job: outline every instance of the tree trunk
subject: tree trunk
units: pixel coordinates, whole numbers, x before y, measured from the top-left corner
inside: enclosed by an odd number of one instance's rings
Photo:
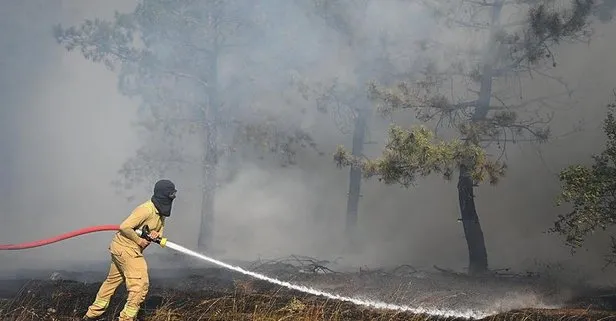
[[[471,178],[469,170],[465,166],[461,166],[458,186],[459,202],[462,222],[469,253],[469,260],[468,273],[474,275],[487,272],[488,268],[487,252],[484,237],[475,205],[474,198],[474,183]],[[483,120],[487,117],[491,100],[493,80],[493,68],[498,50],[498,43],[494,37],[498,31],[501,13],[503,5],[503,0],[496,0],[492,6],[492,17],[490,35],[486,49],[486,59],[482,67],[480,90],[476,108],[471,119],[474,122]]]
[[[499,0],[494,3],[492,7],[492,17],[490,33],[487,46],[486,47],[486,59],[482,67],[481,76],[480,91],[477,103],[477,107],[472,117],[472,121],[477,121],[485,119],[488,114],[491,98],[493,79],[493,66],[496,61],[496,57],[498,53],[499,44],[495,38],[499,28],[500,17],[503,5],[503,0]]]
[[[215,196],[217,181],[217,145],[216,136],[217,130],[215,122],[209,122],[210,124],[206,126],[205,132],[206,140],[206,146],[204,150],[203,172],[202,193],[201,220],[198,241],[198,249],[203,251],[211,249],[213,234],[214,218]]]
[[[476,210],[474,199],[474,185],[469,171],[465,166],[461,166],[458,184],[459,205],[464,232],[468,247],[469,259],[468,274],[475,275],[487,272],[488,266],[487,252],[485,244],[484,237]]]
[[[215,196],[218,183],[217,179],[218,161],[218,133],[219,111],[220,105],[217,86],[218,80],[217,74],[218,68],[218,55],[214,55],[210,67],[209,74],[209,78],[208,103],[207,108],[204,112],[204,128],[203,132],[205,141],[202,169],[203,180],[202,185],[202,195],[201,220],[198,241],[198,249],[203,251],[212,249],[214,221]]]
[[[349,189],[347,201],[346,230],[348,236],[351,237],[356,229],[358,217],[358,205],[360,197],[361,179],[362,174],[360,168],[351,167],[350,172]],[[356,157],[361,157],[363,150],[365,137],[366,123],[366,118],[365,111],[359,110],[355,123],[354,128],[352,150],[352,155]]]

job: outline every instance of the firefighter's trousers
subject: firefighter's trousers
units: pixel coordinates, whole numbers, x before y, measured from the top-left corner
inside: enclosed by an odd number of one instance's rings
[[[103,314],[106,310],[109,304],[111,298],[118,286],[125,282],[128,294],[127,300],[123,309],[120,313],[119,321],[130,321],[134,320],[148,292],[149,286],[149,280],[147,264],[143,256],[130,249],[118,248],[112,245],[110,249],[111,251],[111,263],[107,278],[105,279],[98,292],[94,301],[87,311],[86,316],[91,318],[95,318]]]

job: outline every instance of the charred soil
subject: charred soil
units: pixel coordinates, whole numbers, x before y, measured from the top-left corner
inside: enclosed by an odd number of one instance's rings
[[[152,271],[151,288],[138,320],[151,321],[196,320],[333,320],[464,320],[460,318],[420,315],[404,312],[373,309],[305,294],[215,268],[205,268],[173,273],[173,277],[160,277],[168,273]],[[290,265],[286,275],[283,270],[285,264],[254,266],[269,275],[343,295],[365,295],[369,293],[374,298],[393,303],[407,304],[412,306],[458,310],[473,305],[479,305],[508,289],[512,292],[520,293],[532,287],[534,295],[548,295],[553,289],[548,286],[538,289],[536,280],[521,281],[513,278],[503,281],[467,279],[456,275],[441,274],[440,278],[408,268],[386,273],[382,271],[363,271],[356,273],[338,273],[323,271],[319,274],[312,270],[292,273]],[[94,273],[92,277],[61,272],[52,274],[51,278],[0,280],[0,320],[20,321],[31,320],[45,321],[76,320],[83,315],[94,297],[104,274]],[[615,300],[608,292],[569,298],[565,304],[554,308],[521,308],[525,303],[519,303],[519,307],[501,304],[499,309],[505,310],[480,320],[616,320],[616,311],[612,311]],[[121,285],[114,296],[108,311],[100,320],[113,320],[122,308],[126,297],[126,289]],[[98,278],[99,282],[83,281]],[[505,301],[512,296],[502,296]],[[477,289],[491,289],[483,292]]]

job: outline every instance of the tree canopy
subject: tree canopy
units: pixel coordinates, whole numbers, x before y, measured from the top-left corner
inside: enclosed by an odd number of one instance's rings
[[[433,132],[424,126],[419,126],[411,128],[404,128],[393,124],[388,131],[388,138],[381,156],[372,160],[350,155],[343,147],[339,146],[334,156],[338,166],[355,166],[361,168],[365,178],[376,176],[386,184],[393,184],[397,183],[407,187],[413,184],[418,176],[427,176],[433,173],[441,174],[445,179],[450,180],[455,170],[461,166],[468,168],[475,182],[488,181],[492,184],[496,184],[499,178],[505,174],[506,168],[505,164],[491,158],[483,149],[476,145],[459,139],[445,140],[435,139]]]
[[[616,119],[614,115],[616,104],[610,104],[603,125],[603,130],[607,140],[603,151],[591,157],[592,161],[590,165],[576,164],[568,166],[559,173],[559,178],[562,185],[561,190],[557,198],[557,205],[561,206],[565,204],[570,205],[572,209],[567,213],[559,216],[550,232],[559,234],[565,238],[565,243],[574,250],[582,246],[587,236],[597,231],[605,231],[616,224]],[[616,254],[616,238],[612,235],[612,252],[610,258],[610,263]]]
[[[592,12],[593,0],[574,0],[569,10],[553,10],[549,1],[501,0],[483,1],[421,0],[444,28],[434,33],[444,32],[444,38],[481,39],[479,43],[442,43],[439,36],[429,35],[417,45],[421,52],[415,61],[424,66],[422,71],[393,86],[372,83],[368,93],[382,115],[387,116],[400,111],[413,111],[415,120],[424,125],[411,129],[394,126],[390,128],[386,145],[380,157],[372,160],[353,157],[341,146],[334,157],[339,166],[356,166],[364,169],[364,177],[377,176],[387,184],[398,183],[406,188],[419,177],[439,173],[449,180],[455,171],[459,172],[457,185],[460,214],[469,251],[469,274],[480,274],[488,271],[487,251],[475,201],[474,187],[486,180],[494,185],[505,175],[506,166],[500,159],[505,155],[507,144],[523,141],[543,143],[551,137],[549,125],[554,113],[546,110],[557,96],[570,97],[572,91],[564,80],[549,73],[557,65],[552,50],[563,41],[580,41],[589,38],[589,18]],[[535,75],[559,82],[565,88],[564,93],[532,97],[523,92],[523,83]],[[504,14],[512,12],[519,21],[509,22]],[[435,138],[437,131],[447,130],[450,138],[441,134]],[[432,126],[433,133],[423,126]]]
[[[202,194],[201,223],[198,245],[201,249],[212,243],[216,190],[225,183],[224,172],[235,172],[234,162],[224,160],[238,157],[234,151],[256,145],[265,146],[267,151],[276,154],[280,163],[287,165],[295,162],[295,153],[301,148],[316,147],[310,135],[290,122],[272,121],[272,113],[255,112],[259,117],[251,117],[257,92],[268,86],[266,82],[254,82],[255,76],[262,74],[267,67],[263,67],[251,57],[268,46],[263,46],[264,38],[278,36],[280,31],[273,32],[261,18],[264,10],[275,8],[273,4],[264,9],[259,4],[232,0],[168,1],[164,0],[139,0],[134,10],[126,13],[118,13],[109,21],[98,19],[86,20],[78,26],[64,28],[59,25],[53,30],[56,40],[68,50],[80,50],[85,59],[104,64],[112,70],[118,70],[119,90],[123,95],[139,97],[141,103],[139,124],[144,134],[144,143],[119,171],[122,178],[115,183],[129,189],[146,181],[154,181],[160,177],[185,174]],[[268,57],[284,54],[282,49],[271,49]],[[234,62],[234,68],[229,68],[229,59]]]

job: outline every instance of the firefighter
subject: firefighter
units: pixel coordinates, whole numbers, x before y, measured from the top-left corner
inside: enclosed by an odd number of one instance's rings
[[[134,320],[148,292],[149,286],[149,278],[147,264],[142,252],[147,248],[150,242],[137,234],[135,230],[147,225],[151,231],[149,236],[153,239],[162,236],[166,218],[171,215],[172,204],[177,192],[174,183],[169,180],[159,180],[154,186],[154,190],[151,199],[137,206],[127,218],[120,224],[120,229],[114,236],[108,248],[111,255],[111,262],[108,274],[101,286],[94,301],[89,307],[82,320],[95,320],[105,312],[109,304],[111,298],[118,286],[125,282],[128,293],[128,297],[119,317],[119,321],[125,321]]]

